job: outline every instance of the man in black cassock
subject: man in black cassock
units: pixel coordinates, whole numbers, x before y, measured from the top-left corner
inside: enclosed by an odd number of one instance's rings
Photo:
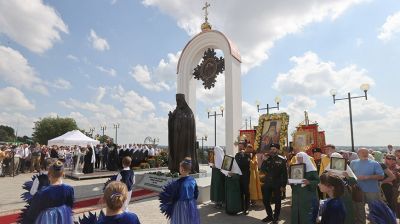
[[[171,172],[179,172],[179,163],[186,157],[190,157],[192,160],[192,168],[191,173],[199,173],[199,167],[197,158],[196,143],[196,136],[195,119],[194,115],[192,111],[186,102],[184,94],[176,94],[176,98],[177,106],[173,113],[169,112],[168,129],[169,157],[168,163],[168,167]]]
[[[86,151],[86,153],[84,157],[84,164],[83,171],[81,171],[85,174],[89,173],[93,173],[94,171],[94,163],[93,159],[94,155],[94,151],[92,147],[88,145]]]
[[[240,188],[242,200],[243,214],[247,215],[250,212],[248,211],[250,204],[250,192],[249,188],[250,180],[250,164],[251,158],[249,154],[245,152],[245,146],[246,142],[239,142],[239,152],[235,154],[235,159],[242,173],[240,177]]]
[[[114,171],[118,170],[118,165],[119,157],[117,149],[117,145],[115,144],[109,146],[109,151],[107,163],[107,170],[112,171]]]

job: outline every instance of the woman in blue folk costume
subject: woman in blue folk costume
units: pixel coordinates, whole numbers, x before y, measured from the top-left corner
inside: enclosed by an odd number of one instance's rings
[[[180,168],[179,168],[181,176],[179,179],[165,186],[163,190],[159,195],[160,199],[160,206],[161,212],[171,219],[171,224],[200,224],[200,219],[199,212],[197,207],[198,189],[196,181],[193,177],[189,176],[192,166],[192,162],[190,158],[185,158],[180,164]]]
[[[306,168],[305,169],[304,179],[302,184],[291,184],[292,188],[292,197],[291,220],[291,224],[314,224],[316,221],[318,213],[314,208],[316,207],[318,211],[317,186],[320,180],[316,168],[313,164],[309,156],[304,152],[300,152],[296,154],[296,160],[297,164],[304,163]]]
[[[319,188],[322,193],[326,193],[330,198],[326,200],[321,207],[321,224],[344,224],[346,215],[345,207],[341,197],[344,193],[344,183],[341,178],[337,176],[332,174],[325,173],[320,176]]]
[[[57,160],[57,161],[50,165],[48,172],[48,177],[50,182],[49,186],[43,188],[34,195],[32,199],[26,215],[22,221],[22,223],[30,224],[34,223],[41,224],[68,224],[73,223],[72,214],[72,210],[74,198],[74,191],[72,187],[68,185],[62,183],[62,178],[64,174],[64,170],[63,163]]]

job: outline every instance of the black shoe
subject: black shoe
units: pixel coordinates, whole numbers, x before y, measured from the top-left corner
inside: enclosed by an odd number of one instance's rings
[[[270,222],[274,220],[271,216],[267,216],[266,218],[262,219],[262,222]]]
[[[250,213],[248,212],[250,211],[247,210],[243,211],[243,213],[244,215],[248,215]]]

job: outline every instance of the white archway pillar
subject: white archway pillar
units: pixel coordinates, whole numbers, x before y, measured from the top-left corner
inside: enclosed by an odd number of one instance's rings
[[[241,79],[241,61],[239,52],[224,34],[218,31],[211,30],[201,32],[190,40],[182,51],[177,68],[177,93],[185,94],[185,98],[194,114],[196,110],[196,81],[192,74],[195,68],[201,59],[205,51],[209,48],[219,49],[224,53],[225,67],[225,109],[224,113],[225,119],[225,131],[226,153],[233,156],[237,151],[237,146],[234,145],[240,130],[242,115]]]

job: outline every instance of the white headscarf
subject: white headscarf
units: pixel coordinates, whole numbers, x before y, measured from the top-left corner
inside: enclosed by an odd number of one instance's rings
[[[237,175],[242,175],[242,173],[237,163],[235,158],[233,157],[234,158],[232,166],[231,171],[224,170],[219,168],[222,173],[226,176],[228,176],[228,173],[239,174]],[[221,163],[219,167],[222,167],[222,161],[221,159]],[[223,154],[223,156],[222,159],[224,156]]]
[[[349,165],[346,166],[346,170],[345,172],[351,177],[356,179],[357,181],[357,178],[352,170]],[[337,153],[332,153],[331,155],[331,159],[332,157],[335,158],[343,158],[343,156],[341,154]],[[330,163],[328,163],[327,167],[325,169],[326,171],[330,171],[331,170],[330,167]]]
[[[221,169],[224,156],[224,152],[222,148],[218,146],[217,145],[214,149],[214,162],[215,168],[220,169]]]
[[[242,173],[236,161],[236,159],[234,159],[231,171],[230,172],[235,174],[242,175]],[[223,171],[222,169],[221,171]]]
[[[96,159],[95,156],[94,147],[92,143],[89,145],[91,145],[92,151],[91,163],[95,163]]]
[[[303,163],[305,163],[306,167],[306,172],[317,171],[316,167],[313,164],[311,160],[309,155],[304,152],[300,152],[296,154],[296,157],[300,157],[303,158]],[[296,158],[297,162],[298,164],[298,161]]]

